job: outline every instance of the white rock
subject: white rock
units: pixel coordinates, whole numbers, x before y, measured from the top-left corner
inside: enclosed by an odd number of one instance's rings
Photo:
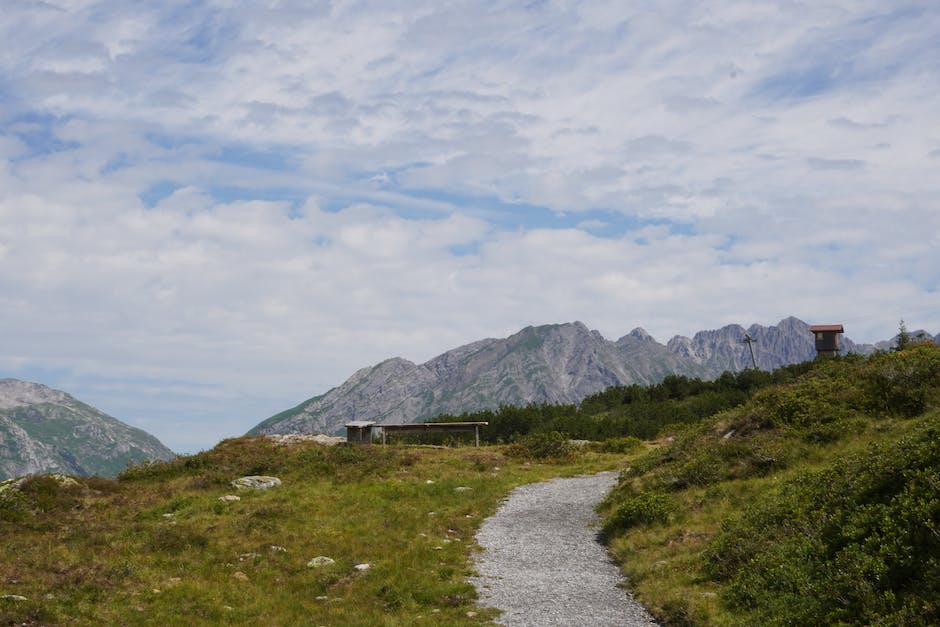
[[[237,489],[245,489],[264,490],[275,487],[280,486],[282,481],[279,478],[270,476],[246,476],[232,481],[231,485]]]
[[[325,566],[334,564],[335,560],[325,556],[317,556],[309,561],[307,564],[308,567],[315,568],[319,568]]]
[[[17,601],[28,601],[27,597],[25,597],[20,595],[10,594],[0,596],[0,599],[6,600]]]
[[[371,567],[371,565],[367,563],[362,563],[361,564],[357,564],[354,568],[358,571],[363,572],[369,570]]]
[[[306,442],[314,442],[321,445],[330,446],[346,442],[346,438],[342,437],[330,436],[322,434],[293,434],[269,434],[264,437],[279,445],[291,445]]]
[[[240,501],[241,499],[242,498],[236,495],[225,495],[220,497],[219,496],[218,500],[224,502],[229,502]]]

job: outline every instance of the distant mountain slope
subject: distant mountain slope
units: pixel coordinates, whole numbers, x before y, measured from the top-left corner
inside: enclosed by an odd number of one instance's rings
[[[751,356],[743,340],[746,331],[754,340],[755,357],[760,368],[769,369],[814,358],[815,352],[813,336],[804,322],[792,316],[771,327],[730,325],[720,329],[696,333],[692,338],[676,336],[663,346],[640,328],[612,342],[578,322],[525,328],[508,338],[481,340],[452,350],[419,365],[397,357],[360,370],[340,386],[270,418],[253,428],[248,434],[334,432],[351,420],[372,420],[380,422],[418,422],[443,413],[458,414],[469,411],[530,403],[577,403],[585,397],[616,385],[657,383],[670,373],[712,379],[727,370],[737,371],[751,366]],[[871,347],[859,347],[846,338],[841,338],[845,351],[867,352]]]
[[[44,472],[60,472],[76,475],[115,475],[126,467],[129,462],[150,459],[172,459],[175,455],[156,438],[139,429],[131,427],[61,391],[40,384],[11,379],[0,379],[0,479]]]

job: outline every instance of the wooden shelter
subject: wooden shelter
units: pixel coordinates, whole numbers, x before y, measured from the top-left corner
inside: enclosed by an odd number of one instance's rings
[[[375,422],[369,421],[353,421],[345,425],[347,432],[347,443],[354,444],[372,444],[372,432]]]
[[[815,348],[819,356],[836,356],[840,351],[838,338],[840,334],[845,333],[842,324],[832,324],[830,325],[814,325],[809,327],[809,330],[814,333],[815,339]]]
[[[479,435],[479,431],[482,426],[487,426],[488,422],[456,422],[432,423],[388,424],[379,425],[382,430],[382,443],[386,445],[386,434],[391,433],[426,433],[449,432],[472,432],[475,436],[475,445],[479,446],[480,440]]]

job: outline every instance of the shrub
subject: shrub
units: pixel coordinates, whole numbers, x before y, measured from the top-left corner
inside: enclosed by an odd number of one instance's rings
[[[557,432],[549,433],[536,433],[524,436],[518,439],[506,449],[509,456],[539,459],[555,458],[560,459],[572,456],[574,449],[565,435]]]
[[[937,396],[940,385],[940,348],[931,343],[923,343],[901,352],[881,353],[872,357],[863,373],[867,401],[870,408],[874,410],[906,417],[911,417],[922,413]]]
[[[936,414],[913,435],[891,445],[874,446],[864,453],[840,459],[821,471],[806,473],[786,484],[777,495],[765,495],[760,505],[745,511],[740,519],[727,523],[705,553],[704,572],[714,580],[729,582],[727,600],[735,607],[756,612],[757,616],[783,624],[879,623],[884,624],[936,624],[940,619],[940,522],[940,427]]]
[[[639,525],[667,522],[676,509],[675,503],[669,496],[655,492],[640,492],[625,499],[606,520],[603,529],[606,536]]]
[[[609,438],[599,443],[595,444],[592,448],[600,452],[623,454],[635,451],[642,446],[642,441],[636,437],[630,436],[620,437]]]

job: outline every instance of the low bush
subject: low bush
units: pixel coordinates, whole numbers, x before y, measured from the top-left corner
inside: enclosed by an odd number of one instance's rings
[[[640,525],[667,522],[677,509],[674,502],[669,496],[654,492],[640,492],[624,499],[604,521],[603,531],[606,536]]]
[[[870,359],[863,373],[867,404],[873,410],[904,417],[917,416],[940,398],[940,349],[934,343],[921,343],[905,351],[879,353]]]
[[[557,432],[549,433],[535,433],[519,438],[506,448],[506,454],[511,456],[538,459],[563,459],[571,457],[574,453],[574,448],[566,436]]]
[[[635,452],[644,445],[641,440],[632,436],[625,437],[617,437],[609,438],[601,442],[596,443],[591,447],[599,452],[624,454]]]
[[[735,607],[754,612],[760,618],[786,624],[938,624],[940,618],[940,420],[936,415],[913,435],[888,446],[873,446],[865,452],[837,460],[822,471],[804,473],[724,527],[705,554],[705,573],[717,581],[728,582],[726,598]]]

